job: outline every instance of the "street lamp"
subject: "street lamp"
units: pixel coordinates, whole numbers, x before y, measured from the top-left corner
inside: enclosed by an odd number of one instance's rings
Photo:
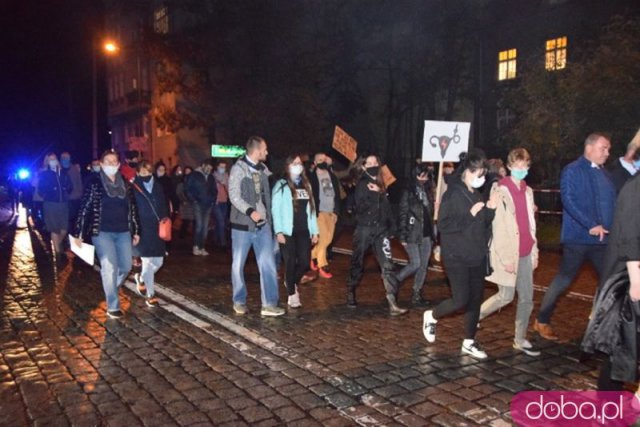
[[[98,44],[94,42],[92,48],[92,73],[93,93],[92,120],[93,124],[92,135],[92,159],[98,159],[98,129],[97,106],[97,52],[100,48],[105,54],[114,55],[119,52],[119,46],[116,42],[108,40],[103,42],[99,49]]]

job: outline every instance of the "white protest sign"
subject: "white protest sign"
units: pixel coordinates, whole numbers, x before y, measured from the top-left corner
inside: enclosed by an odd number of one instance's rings
[[[422,161],[429,162],[442,162],[446,161],[455,162],[459,162],[459,155],[463,152],[468,151],[469,142],[470,122],[436,121],[429,121],[425,121],[422,154]]]

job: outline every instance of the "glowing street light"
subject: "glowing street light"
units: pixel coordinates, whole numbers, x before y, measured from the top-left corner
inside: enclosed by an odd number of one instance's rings
[[[103,46],[104,51],[108,54],[116,54],[119,50],[120,49],[117,43],[116,43],[112,41],[106,41]]]

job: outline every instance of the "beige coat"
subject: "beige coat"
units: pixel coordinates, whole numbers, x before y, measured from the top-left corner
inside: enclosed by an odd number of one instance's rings
[[[485,279],[499,285],[513,287],[516,281],[519,257],[519,234],[513,199],[507,187],[496,183],[491,190],[492,194],[498,192],[498,200],[492,227],[493,236],[490,247],[490,259],[493,270],[493,274]],[[534,201],[532,188],[526,187],[526,194],[527,210],[529,217],[530,229],[534,242],[531,254],[533,266],[537,265],[538,255],[538,249],[536,235],[536,224],[534,214]],[[514,273],[510,273],[505,270],[505,265],[512,265],[516,268]]]

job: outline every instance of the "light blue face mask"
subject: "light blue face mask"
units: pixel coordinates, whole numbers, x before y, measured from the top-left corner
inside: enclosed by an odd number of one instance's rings
[[[525,179],[528,174],[528,169],[512,169],[511,171],[511,175],[516,179],[521,180]]]
[[[633,163],[636,168],[640,168],[640,159],[636,160],[634,160]]]

